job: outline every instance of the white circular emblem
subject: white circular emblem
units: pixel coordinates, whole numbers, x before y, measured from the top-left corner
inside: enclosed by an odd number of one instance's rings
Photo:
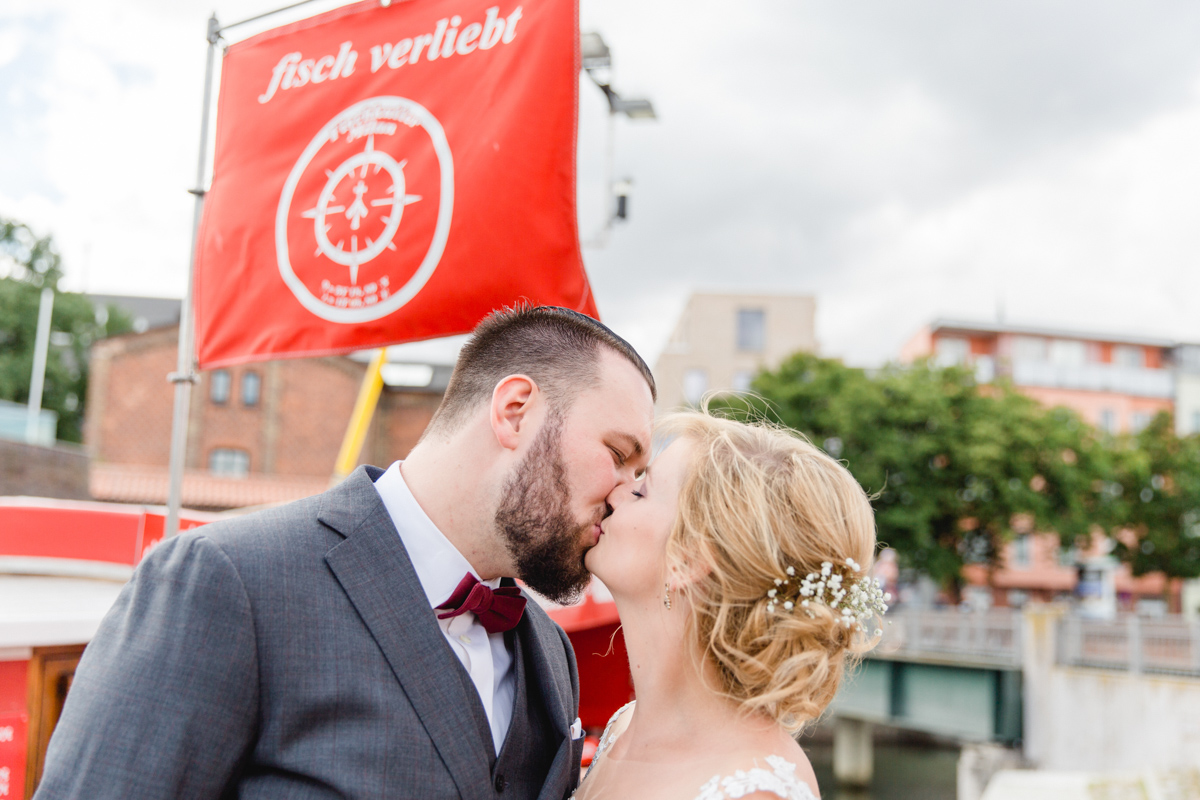
[[[452,157],[442,126],[425,107],[404,97],[382,96],[357,102],[330,120],[305,148],[285,182],[277,211],[275,233],[278,265],[282,278],[299,301],[315,315],[332,322],[357,323],[378,319],[399,309],[420,291],[440,262],[451,224],[454,182]]]

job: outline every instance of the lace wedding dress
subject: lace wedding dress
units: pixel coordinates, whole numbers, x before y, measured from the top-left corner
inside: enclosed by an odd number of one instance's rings
[[[795,775],[796,765],[777,755],[767,755],[764,759],[769,768],[757,767],[746,770],[738,770],[729,776],[715,775],[700,788],[695,800],[734,800],[756,792],[766,791],[786,800],[817,800],[809,786]],[[619,709],[609,721],[602,735],[589,772],[597,763],[616,737],[611,734],[614,724],[623,713],[634,705],[635,700]]]

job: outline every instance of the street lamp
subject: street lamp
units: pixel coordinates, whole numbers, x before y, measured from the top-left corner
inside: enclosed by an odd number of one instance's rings
[[[631,119],[657,120],[653,105],[650,100],[643,98],[623,98],[611,87],[611,51],[599,33],[581,34],[581,53],[582,67],[592,81],[603,91],[609,107],[605,161],[604,206],[606,213],[604,225],[590,243],[602,247],[614,221],[627,218],[628,198],[633,182],[629,179],[614,181],[613,172],[615,132],[615,119],[619,113]]]

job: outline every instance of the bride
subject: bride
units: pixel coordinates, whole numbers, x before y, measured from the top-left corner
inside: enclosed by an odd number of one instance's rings
[[[813,800],[819,793],[812,767],[792,735],[821,714],[836,693],[848,657],[867,649],[878,636],[877,623],[887,600],[860,564],[870,564],[875,544],[873,514],[866,495],[846,469],[812,445],[780,430],[686,412],[666,417],[655,431],[669,443],[638,482],[618,489],[609,499],[614,511],[602,524],[603,533],[584,563],[610,589],[620,613],[637,700],[618,711],[606,728],[592,766],[575,796],[577,800],[773,798]]]

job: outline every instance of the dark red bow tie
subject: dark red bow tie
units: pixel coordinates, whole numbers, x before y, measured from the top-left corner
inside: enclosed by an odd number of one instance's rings
[[[468,612],[474,613],[480,623],[489,634],[508,631],[519,623],[526,603],[518,587],[510,586],[491,589],[468,572],[460,582],[448,600],[436,608],[447,610],[437,615],[439,619],[452,618]]]

